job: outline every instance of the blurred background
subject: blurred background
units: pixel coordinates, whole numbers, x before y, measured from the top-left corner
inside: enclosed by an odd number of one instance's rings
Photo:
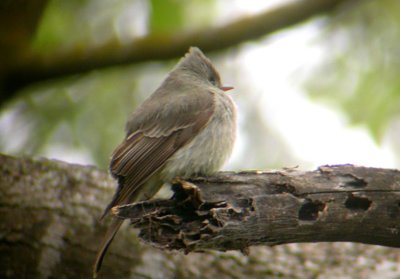
[[[367,166],[399,168],[400,162],[400,47],[400,0],[326,0],[331,6],[311,11],[315,3],[326,1],[306,0],[291,1],[203,0],[182,1],[174,0],[64,0],[6,1],[0,4],[1,21],[0,34],[0,153],[53,158],[81,164],[93,164],[103,169],[107,168],[111,152],[123,140],[125,122],[130,113],[155,90],[178,60],[192,44],[200,47],[219,70],[224,84],[234,86],[235,90],[228,92],[238,105],[239,119],[239,136],[233,155],[224,169],[265,169],[289,167],[312,169],[319,165],[348,163]],[[221,34],[221,40],[208,39],[216,34]],[[262,24],[246,25],[259,20]]]

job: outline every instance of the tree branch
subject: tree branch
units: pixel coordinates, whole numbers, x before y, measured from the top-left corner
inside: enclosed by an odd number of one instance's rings
[[[394,170],[359,167],[348,165],[339,166],[324,166],[315,171],[305,172],[290,170],[274,172],[264,172],[222,173],[214,177],[179,182],[174,188],[175,194],[174,199],[150,201],[114,208],[115,214],[121,218],[131,218],[135,227],[141,228],[140,237],[146,241],[164,249],[183,250],[187,252],[211,249],[224,251],[238,249],[244,251],[251,245],[274,245],[287,243],[306,242],[347,241],[396,247],[400,247],[400,171]]]
[[[357,0],[302,0],[293,2],[272,10],[268,10],[255,16],[242,18],[234,22],[218,27],[204,29],[188,33],[184,33],[162,36],[149,35],[139,39],[135,39],[132,43],[121,46],[119,42],[114,39],[99,47],[88,49],[72,49],[65,52],[26,56],[17,63],[11,64],[3,81],[7,92],[13,92],[31,83],[84,72],[99,68],[132,63],[137,63],[145,61],[170,59],[181,56],[191,44],[197,46],[207,52],[221,50],[249,40],[253,40],[301,22],[314,16],[334,10],[338,5],[347,2],[354,2]]]
[[[112,197],[116,182],[105,172],[90,166],[84,166],[46,159],[16,158],[0,154],[0,278],[90,278],[93,264],[98,248],[106,229],[106,224],[99,223],[98,219],[104,207]],[[164,278],[262,278],[270,276],[284,278],[332,278],[345,277],[351,274],[355,278],[364,278],[366,273],[370,278],[381,278],[390,274],[394,278],[400,275],[398,264],[398,249],[352,243],[310,243],[279,245],[272,248],[262,247],[252,247],[249,257],[234,251],[221,253],[208,250],[203,253],[172,253],[136,242],[136,233],[127,227],[121,229],[114,241],[106,257],[99,278],[159,278],[161,273]],[[265,174],[247,173],[223,174],[193,183],[202,184],[198,189],[215,188],[219,194],[215,198],[204,196],[198,198],[214,201],[220,200],[227,188],[223,183],[217,184],[218,188],[211,186],[224,177],[236,179],[229,182],[236,192],[241,188],[247,188],[243,182],[260,185]],[[382,170],[379,175],[366,181],[368,186],[390,184],[392,175],[397,175],[395,170]],[[366,212],[348,209],[349,217],[353,214],[366,214],[373,211],[378,204],[374,200]],[[355,187],[360,183],[352,183],[351,177],[347,177],[342,183],[342,188]],[[185,196],[193,187],[185,182],[185,191],[176,190],[177,194]],[[318,220],[332,209],[329,202],[325,211],[319,211]],[[391,207],[391,215],[382,218],[395,217],[398,212],[397,207]],[[280,172],[273,172],[275,177],[282,177],[281,183],[287,180]],[[284,191],[286,186],[277,184],[272,189]],[[331,179],[335,182],[335,173],[331,173]],[[282,196],[294,196],[290,191]],[[172,234],[164,228],[166,237]],[[222,203],[220,208],[216,207],[215,212],[225,207]],[[281,211],[287,210],[285,206],[280,204]],[[247,203],[235,205],[234,210]],[[288,219],[288,228],[294,220]],[[390,190],[397,189],[398,182]],[[207,207],[203,205],[201,210],[206,211]],[[216,215],[219,221],[224,216]],[[218,222],[214,228],[220,229]],[[212,183],[207,187],[205,181]],[[399,237],[392,234],[394,240]],[[381,219],[375,226],[380,226]],[[388,231],[385,235],[391,235]],[[324,176],[329,174],[325,171]]]
[[[0,154],[0,278],[91,278],[91,272],[94,259],[106,228],[106,224],[98,222],[102,209],[112,195],[114,181],[108,174],[93,167],[76,165],[47,159],[35,160],[28,158],[14,158]],[[126,278],[130,272],[128,266],[134,266],[141,252],[131,253],[136,250],[134,235],[122,230],[111,249],[104,266],[103,272],[104,278]],[[124,249],[125,243],[130,243],[131,249]]]

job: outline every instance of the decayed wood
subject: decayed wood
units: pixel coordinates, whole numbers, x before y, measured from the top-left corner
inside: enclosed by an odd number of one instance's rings
[[[106,225],[99,223],[98,219],[113,194],[115,182],[107,173],[94,167],[66,163],[54,160],[13,157],[0,154],[0,278],[90,278],[93,264],[99,244],[106,230]],[[351,278],[396,278],[400,276],[399,256],[398,249],[374,245],[365,245],[354,243],[306,243],[275,246],[271,248],[261,246],[252,248],[249,256],[233,251],[223,253],[208,250],[204,253],[170,253],[165,249],[155,249],[150,246],[136,241],[136,232],[126,226],[119,232],[105,260],[99,278],[217,278],[221,279],[236,278],[343,278],[351,274]],[[229,174],[222,174],[207,181],[218,181]],[[258,177],[254,174],[242,173],[234,176]],[[242,182],[232,180],[232,187],[238,187]],[[187,195],[185,191],[176,191],[181,194]],[[389,170],[387,180],[392,175]],[[172,201],[165,200],[161,203],[168,203]]]
[[[135,227],[141,228],[140,237],[156,246],[166,249],[190,251],[200,251],[205,249],[246,251],[250,245],[275,245],[284,243],[350,241],[394,247],[400,247],[400,172],[395,170],[359,167],[348,165],[324,166],[315,171],[303,172],[291,169],[273,172],[261,172],[223,173],[211,178],[201,178],[189,181],[181,181],[174,185],[175,196],[170,200],[157,200],[114,208],[114,213],[121,218],[131,218]]]

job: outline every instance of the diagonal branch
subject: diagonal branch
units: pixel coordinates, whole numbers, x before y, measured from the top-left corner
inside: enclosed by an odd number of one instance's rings
[[[220,250],[238,250],[246,251],[250,245],[274,245],[288,243],[345,241],[396,247],[400,247],[400,183],[400,172],[395,170],[359,167],[348,165],[339,166],[324,166],[315,171],[305,172],[291,170],[259,173],[253,172],[237,173],[222,173],[214,177],[181,182],[174,187],[175,194],[174,199],[151,201],[114,208],[115,214],[122,218],[130,218],[136,227],[141,228],[140,238],[161,248],[183,250],[187,252],[207,249]]]
[[[18,63],[12,64],[5,74],[4,85],[9,97],[17,90],[31,83],[84,72],[99,68],[131,63],[136,63],[153,60],[163,60],[178,57],[187,50],[188,46],[195,45],[207,52],[223,50],[249,40],[253,40],[291,26],[320,14],[330,12],[344,2],[353,3],[357,0],[302,0],[293,2],[272,10],[268,10],[255,16],[242,18],[234,22],[219,27],[209,28],[188,33],[181,33],[163,36],[149,35],[135,40],[128,44],[122,46],[115,40],[110,41],[99,47],[88,49],[72,49],[66,52],[27,56]]]

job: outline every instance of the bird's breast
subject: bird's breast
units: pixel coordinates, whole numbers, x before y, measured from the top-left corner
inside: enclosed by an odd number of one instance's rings
[[[214,94],[215,108],[214,112],[205,126],[193,139],[175,153],[166,163],[161,173],[164,180],[169,181],[178,176],[182,178],[187,178],[199,175],[209,175],[219,170],[228,158],[232,151],[236,135],[236,108],[231,98],[224,92]]]

